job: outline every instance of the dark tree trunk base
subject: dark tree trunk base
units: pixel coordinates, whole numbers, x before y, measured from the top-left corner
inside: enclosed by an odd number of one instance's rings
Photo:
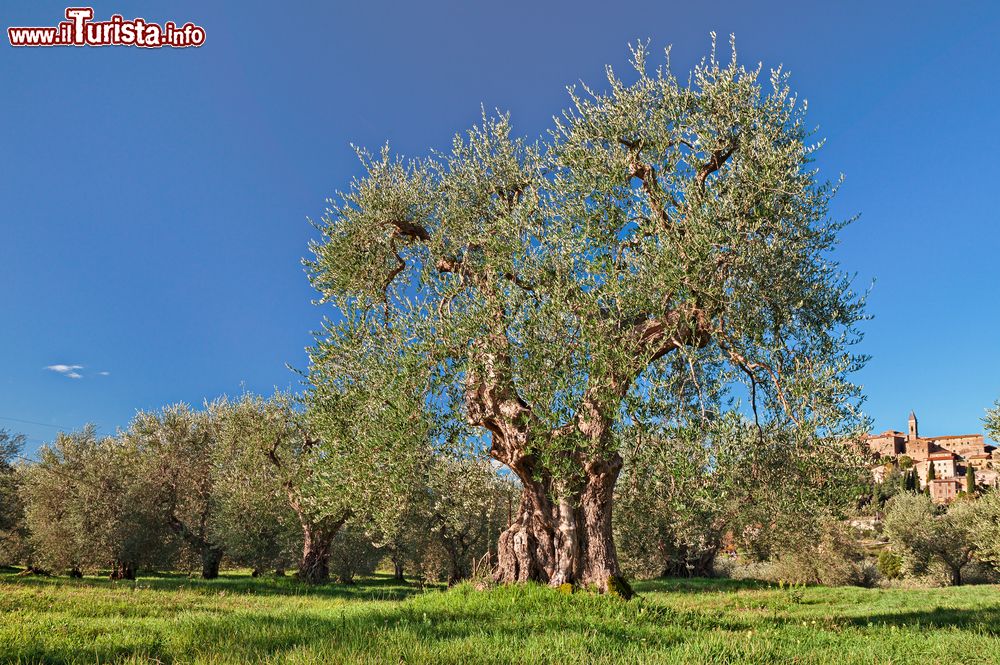
[[[201,575],[203,579],[209,580],[218,578],[220,569],[221,562],[223,557],[223,550],[218,548],[210,547],[202,551],[202,571]]]
[[[110,576],[110,580],[135,580],[136,578],[135,564],[118,562],[114,564]]]
[[[698,552],[682,549],[666,557],[668,561],[661,574],[662,577],[711,577],[715,575],[714,566],[719,548],[717,546]]]
[[[328,582],[330,578],[329,561],[332,536],[328,536],[324,533],[306,530],[302,557],[298,569],[298,578],[309,584],[322,584]]]

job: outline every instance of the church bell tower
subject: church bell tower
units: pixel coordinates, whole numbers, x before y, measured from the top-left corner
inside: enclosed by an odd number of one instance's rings
[[[913,411],[909,414],[908,423],[908,440],[914,440],[918,438],[918,424],[917,419],[914,412]]]

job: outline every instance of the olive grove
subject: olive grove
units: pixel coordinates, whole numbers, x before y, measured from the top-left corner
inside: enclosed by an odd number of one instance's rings
[[[132,578],[140,568],[187,568],[211,579],[226,565],[247,566],[256,574],[293,572],[304,582],[349,581],[384,557],[397,575],[459,581],[488,566],[495,583],[534,581],[631,595],[625,575],[710,574],[723,547],[762,560],[841,541],[842,510],[870,490],[857,444],[864,425],[860,391],[849,379],[866,359],[852,352],[865,304],[833,257],[843,222],[829,211],[838,186],[823,179],[815,163],[819,149],[786,73],[718,59],[713,51],[682,79],[672,73],[669,59],[653,67],[645,44],[632,49],[633,72],[621,77],[609,68],[605,86],[570,89],[570,105],[538,141],[520,137],[502,112],[455,136],[449,149],[414,158],[358,149],[362,172],[318,220],[305,271],[330,313],[309,350],[302,394],[224,396],[199,408],[178,404],[138,414],[124,430],[103,438],[92,428],[60,435],[29,465],[8,463],[17,442],[0,437],[0,497],[17,497],[0,514],[0,534],[17,534],[18,558],[34,569],[70,572],[109,570],[113,577]]]
[[[357,573],[370,572],[384,556],[393,560],[402,579],[405,569],[424,579],[455,581],[469,577],[472,561],[487,555],[504,525],[513,487],[480,461],[445,457],[441,452],[420,456],[418,467],[373,466],[375,449],[333,427],[361,425],[361,411],[337,411],[328,400],[322,417],[312,424],[309,409],[290,395],[278,393],[269,398],[251,394],[220,398],[199,409],[180,404],[138,414],[128,428],[112,436],[98,436],[94,427],[61,434],[37,451],[37,461],[14,465],[24,437],[2,435],[0,478],[0,564],[19,563],[35,573],[81,575],[105,570],[112,579],[133,579],[143,570],[196,570],[207,580],[218,576],[222,566],[249,567],[255,575],[293,572],[303,583],[320,584],[333,578],[349,584]],[[354,410],[361,403],[345,399],[339,403]]]

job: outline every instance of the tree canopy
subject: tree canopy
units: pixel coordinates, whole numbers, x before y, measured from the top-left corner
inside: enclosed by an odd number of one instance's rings
[[[633,48],[634,73],[628,82],[609,69],[607,87],[571,90],[571,104],[544,139],[532,142],[514,135],[508,114],[489,117],[452,141],[451,150],[413,159],[358,150],[365,173],[337,198],[317,226],[323,233],[307,263],[313,285],[342,315],[317,337],[309,374],[315,385],[329,386],[344,368],[330,360],[364,347],[359,376],[387,370],[410,377],[416,358],[425,359],[426,388],[413,392],[410,417],[432,410],[431,444],[482,446],[520,480],[523,490],[518,516],[501,538],[496,579],[581,583],[607,590],[620,575],[611,529],[612,496],[623,462],[617,435],[625,428],[707,423],[727,406],[726,395],[746,396],[758,426],[774,424],[790,432],[789,445],[817,441],[832,447],[854,431],[858,393],[847,377],[864,360],[850,353],[864,305],[830,254],[845,223],[828,215],[835,186],[821,180],[812,163],[819,145],[812,142],[804,111],[781,69],[761,81],[762,70],[716,59],[714,51],[683,80],[674,76],[668,62],[651,71],[646,46]],[[356,330],[368,331],[359,348]]]

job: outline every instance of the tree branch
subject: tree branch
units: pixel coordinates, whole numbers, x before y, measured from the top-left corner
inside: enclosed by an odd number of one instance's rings
[[[426,242],[430,241],[430,234],[424,226],[404,219],[393,220],[389,223],[396,228],[398,234],[402,237],[408,240],[420,240]]]
[[[708,162],[701,165],[697,171],[696,180],[704,192],[706,179],[721,168],[737,149],[738,143],[734,136],[727,148],[720,150],[713,151]]]

